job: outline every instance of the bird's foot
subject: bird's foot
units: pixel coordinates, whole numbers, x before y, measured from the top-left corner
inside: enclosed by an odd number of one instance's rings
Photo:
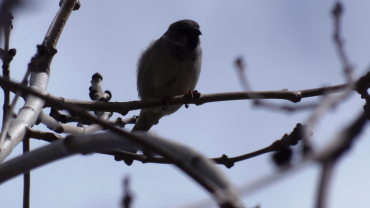
[[[196,90],[192,91],[188,91],[185,95],[186,97],[194,99],[199,99],[201,97],[201,93],[200,93]]]
[[[201,97],[201,93],[200,93],[196,90],[192,91],[188,91],[185,95],[185,97],[187,97],[193,99],[199,99]],[[186,103],[185,102],[185,107],[187,108],[190,106]]]

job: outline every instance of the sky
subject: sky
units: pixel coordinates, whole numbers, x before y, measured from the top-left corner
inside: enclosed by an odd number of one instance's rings
[[[113,96],[111,101],[129,101],[138,99],[136,88],[136,67],[139,56],[152,41],[158,39],[167,29],[170,24],[181,19],[192,19],[199,23],[202,34],[200,38],[203,51],[202,71],[196,89],[203,94],[223,92],[234,92],[243,90],[234,67],[235,58],[243,57],[247,66],[247,77],[253,90],[299,90],[341,84],[346,81],[332,40],[333,20],[331,13],[335,1],[254,0],[244,1],[196,0],[180,1],[115,1],[111,0],[101,1],[81,1],[81,9],[73,12],[68,21],[57,46],[58,51],[52,63],[48,92],[53,95],[72,99],[89,100],[89,88],[92,74],[99,72],[103,77],[103,90],[110,90]],[[123,177],[129,177],[134,195],[133,208],[157,207],[172,208],[189,205],[210,198],[206,191],[173,165],[135,163],[129,167],[109,156],[95,154],[86,156],[77,155],[53,162],[31,172],[31,207],[79,207],[83,208],[118,207],[123,193]],[[231,157],[262,149],[291,131],[297,123],[304,123],[312,111],[308,110],[293,113],[289,113],[254,107],[249,100],[210,103],[199,106],[190,105],[188,109],[182,108],[174,114],[163,118],[151,131],[162,137],[181,143],[202,153],[208,157],[220,157],[223,153]],[[367,195],[370,191],[370,169],[363,158],[370,158],[369,128],[365,128],[364,132],[335,168],[329,194],[329,208],[370,207],[370,200]],[[24,75],[31,57],[36,53],[36,44],[41,44],[51,22],[59,8],[58,1],[43,1],[29,0],[28,7],[14,14],[14,19],[10,47],[17,49],[17,54],[11,65],[11,79],[19,82]],[[320,166],[312,164],[252,193],[241,196],[248,208],[259,205],[263,208],[309,208],[314,206]],[[357,0],[342,1],[344,8],[342,27],[346,52],[355,70],[355,77],[359,78],[368,71],[370,48],[370,27],[367,23],[370,18],[370,2]],[[361,112],[364,101],[354,92],[348,99],[322,116],[313,132],[314,149],[322,149]],[[230,169],[218,166],[236,187],[244,187],[264,177],[270,176],[278,171],[271,160],[271,153],[237,163]],[[13,208],[22,207],[23,177],[19,176],[0,185],[0,207]],[[31,140],[31,150],[48,144],[43,141]],[[8,159],[22,155],[22,145],[18,145]],[[318,101],[318,98],[302,99],[301,104]],[[140,111],[131,111],[124,118],[138,115]],[[277,104],[291,104],[287,101],[271,101]],[[41,123],[35,129],[48,130]],[[125,129],[129,131],[133,127],[128,124]],[[48,114],[50,109],[43,109]],[[0,96],[0,104],[4,98]]]

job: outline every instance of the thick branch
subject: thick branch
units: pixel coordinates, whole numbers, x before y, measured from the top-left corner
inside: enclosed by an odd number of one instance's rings
[[[1,183],[17,175],[48,163],[77,153],[88,154],[95,152],[111,151],[115,149],[124,150],[130,148],[131,141],[128,137],[111,133],[96,134],[83,136],[73,136],[69,137],[64,140],[55,142],[8,161],[0,165],[0,183]],[[196,175],[201,178],[202,182],[208,184],[212,191],[211,194],[220,205],[228,203],[230,208],[236,208],[243,207],[240,200],[231,184],[215,166],[210,161],[200,154],[186,147],[171,141],[144,134],[136,135],[151,144],[160,146],[173,155],[172,160],[176,160],[177,166],[181,168],[186,166],[193,170]]]
[[[3,77],[10,79],[10,64],[16,54],[16,49],[9,49],[10,41],[10,37],[11,31],[13,27],[12,22],[13,17],[11,12],[9,11],[4,11],[4,2],[1,7],[1,13],[8,13],[6,14],[0,14],[0,18],[1,17],[5,18],[1,21],[4,34],[4,48],[0,50],[0,57],[3,63],[2,67],[3,71]],[[4,92],[3,120],[3,124],[5,123],[6,119],[7,113],[11,113],[9,112],[10,102],[10,90],[6,88],[3,88]]]
[[[39,94],[45,94],[49,78],[50,65],[53,57],[57,50],[54,47],[63,28],[70,15],[77,0],[66,0],[58,13],[56,18],[50,28],[48,34],[51,34],[47,37],[54,39],[54,41],[49,40],[45,40],[43,45],[38,47],[38,52],[32,59],[27,72],[31,72],[30,87],[34,90],[39,92]],[[9,126],[9,130],[3,132],[7,132],[0,154],[0,162],[2,162],[11,152],[18,143],[24,138],[26,131],[26,127],[34,125],[37,117],[41,111],[45,101],[36,96],[26,96],[24,107],[19,112],[16,119],[11,122]],[[57,30],[60,32],[52,32]],[[6,80],[3,77],[2,80]]]

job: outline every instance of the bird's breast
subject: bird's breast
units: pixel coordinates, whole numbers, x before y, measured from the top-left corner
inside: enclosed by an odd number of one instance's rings
[[[158,73],[158,77],[156,79],[156,96],[160,97],[167,96],[172,96],[181,95],[191,90],[194,90],[198,81],[200,75],[202,55],[200,47],[188,53],[183,52],[181,53],[175,53],[169,54],[163,62],[158,71],[162,71],[166,74]]]

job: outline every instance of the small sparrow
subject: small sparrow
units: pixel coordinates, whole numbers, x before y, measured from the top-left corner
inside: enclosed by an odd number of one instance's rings
[[[198,81],[201,69],[202,57],[202,51],[199,38],[200,32],[198,23],[191,20],[180,20],[170,25],[168,29],[162,37],[151,44],[139,59],[137,73],[137,87],[139,96],[143,100],[155,98],[159,98],[172,97],[178,95],[183,95],[188,92],[194,90]],[[161,107],[157,107],[142,109],[134,127],[131,131],[143,131],[147,132],[162,117],[173,113],[179,109],[182,105],[170,105],[166,111]]]
[[[201,69],[202,57],[202,51],[199,37],[202,33],[197,22],[190,20],[180,20],[170,25],[168,29],[162,37],[152,43],[143,53],[139,59],[137,71],[137,86],[139,97],[143,100],[155,98],[160,98],[171,97],[179,95],[183,95],[190,91],[194,90],[198,81]],[[170,115],[179,109],[183,105],[171,105],[165,110],[161,107],[157,107],[142,109],[134,127],[132,131],[146,132],[165,115]],[[133,161],[127,158],[124,163],[131,165]]]

